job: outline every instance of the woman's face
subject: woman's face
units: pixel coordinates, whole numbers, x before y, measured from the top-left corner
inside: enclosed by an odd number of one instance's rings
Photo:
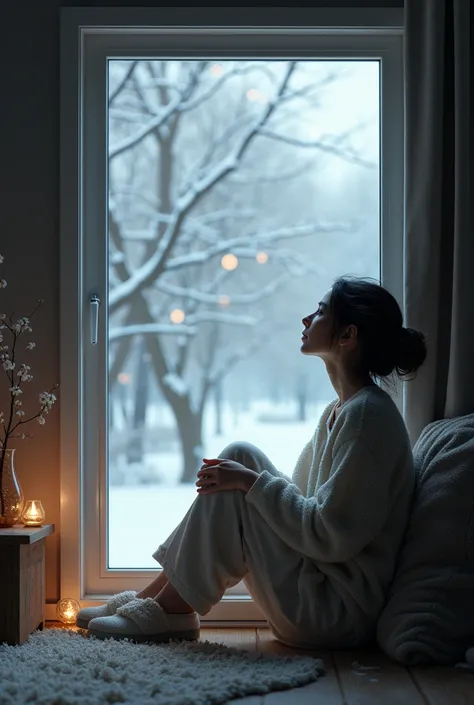
[[[331,290],[329,290],[323,297],[319,303],[315,312],[303,318],[302,321],[304,328],[302,338],[301,353],[309,355],[317,355],[321,353],[326,353],[330,350],[331,344],[331,322],[330,318],[329,305]]]

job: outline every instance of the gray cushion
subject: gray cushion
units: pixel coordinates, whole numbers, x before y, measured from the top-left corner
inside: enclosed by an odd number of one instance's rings
[[[409,522],[393,582],[390,589],[386,606],[378,622],[377,639],[380,646],[390,657],[406,665],[414,665],[434,663],[449,664],[464,660],[466,649],[474,644],[474,413],[466,416],[434,422],[424,429],[413,449],[416,474],[416,492]]]

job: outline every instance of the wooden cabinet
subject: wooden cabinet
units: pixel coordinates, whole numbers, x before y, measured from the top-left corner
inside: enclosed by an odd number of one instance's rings
[[[33,630],[44,627],[45,581],[45,538],[54,532],[54,525],[50,524],[37,528],[26,527],[0,528],[0,643],[5,642],[12,645],[23,644]]]

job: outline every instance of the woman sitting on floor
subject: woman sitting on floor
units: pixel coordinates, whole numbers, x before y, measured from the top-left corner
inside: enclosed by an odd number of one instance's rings
[[[278,471],[261,449],[243,441],[230,444],[217,458],[204,459],[197,476],[197,497],[179,525],[153,555],[164,571],[139,593],[129,591],[112,596],[104,606],[80,610],[77,623],[96,637],[160,641],[199,637],[200,616],[207,614],[228,588],[243,580],[256,603],[262,610],[275,637],[288,645],[310,648],[341,649],[365,644],[373,639],[407,523],[414,490],[414,470],[410,441],[404,421],[391,397],[375,382],[396,373],[402,380],[416,371],[427,357],[424,335],[403,325],[401,310],[393,297],[384,287],[361,278],[339,277],[319,303],[316,311],[303,319],[302,354],[321,357],[338,398],[326,407],[313,436],[302,451],[291,478]]]

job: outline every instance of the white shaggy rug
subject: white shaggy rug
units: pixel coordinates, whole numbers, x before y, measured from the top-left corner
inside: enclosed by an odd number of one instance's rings
[[[104,705],[122,703],[129,705],[217,705],[238,697],[297,687],[316,680],[324,673],[322,661],[308,656],[283,656],[244,651],[209,642],[171,642],[167,644],[138,644],[127,641],[99,640],[71,630],[55,628],[33,633],[25,644],[18,646],[0,645],[0,705]]]

